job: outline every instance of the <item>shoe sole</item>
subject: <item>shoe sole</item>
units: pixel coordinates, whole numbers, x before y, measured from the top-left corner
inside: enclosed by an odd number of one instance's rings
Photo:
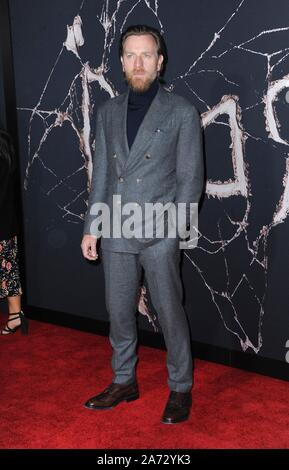
[[[168,418],[168,419],[163,418],[161,421],[162,424],[176,424],[184,422],[188,420],[189,418],[189,413],[188,415],[181,419],[177,420],[173,420]]]
[[[119,399],[114,402],[115,403],[109,406],[89,406],[85,404],[84,405],[85,408],[92,410],[106,410],[111,409],[118,405],[120,403],[124,401],[129,402],[137,400],[139,397],[139,395],[132,395],[125,398]]]

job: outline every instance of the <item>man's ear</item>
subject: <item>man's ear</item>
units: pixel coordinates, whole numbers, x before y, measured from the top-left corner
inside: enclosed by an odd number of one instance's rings
[[[157,70],[160,71],[162,67],[162,65],[164,58],[162,54],[161,54],[158,59],[158,65]]]
[[[120,60],[122,65],[122,69],[124,72],[124,66],[123,57],[120,58]]]

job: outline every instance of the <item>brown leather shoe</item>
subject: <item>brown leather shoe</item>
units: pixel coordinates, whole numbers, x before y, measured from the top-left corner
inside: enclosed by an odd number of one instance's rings
[[[162,417],[161,422],[165,424],[172,424],[181,422],[186,421],[189,417],[190,411],[192,404],[192,397],[191,392],[184,393],[180,392],[171,391]]]
[[[108,386],[104,391],[97,395],[89,399],[84,405],[87,408],[95,410],[96,409],[109,409],[114,407],[123,401],[127,401],[127,402],[135,400],[139,398],[138,384],[135,381],[134,383],[127,385],[113,383]]]

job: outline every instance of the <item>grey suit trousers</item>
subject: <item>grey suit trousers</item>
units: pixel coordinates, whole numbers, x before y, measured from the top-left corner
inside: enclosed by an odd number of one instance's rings
[[[193,376],[193,368],[189,330],[186,316],[182,303],[182,286],[180,276],[178,239],[162,239],[156,243],[143,249],[139,253],[115,252],[102,250],[102,258],[104,267],[106,304],[110,321],[110,341],[113,349],[112,366],[114,373],[113,382],[123,384],[132,382],[135,378],[135,368],[137,360],[136,350],[137,340],[136,312],[137,308],[142,268],[144,269],[147,282],[152,302],[156,310],[166,344],[167,352],[168,383],[170,390],[178,392],[189,392],[192,386]]]

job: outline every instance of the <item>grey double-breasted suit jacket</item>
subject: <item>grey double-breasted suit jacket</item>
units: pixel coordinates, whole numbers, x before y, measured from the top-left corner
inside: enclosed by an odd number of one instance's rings
[[[111,209],[113,205],[113,195],[120,195],[122,204],[131,203],[144,209],[145,203],[198,203],[202,192],[204,180],[202,144],[199,116],[195,108],[186,99],[173,93],[168,92],[159,85],[159,89],[149,108],[139,129],[131,149],[129,149],[127,139],[127,112],[129,92],[108,100],[98,110],[97,119],[92,181],[84,227],[84,234],[98,235],[93,223],[96,217],[93,208],[94,203],[106,203]],[[150,239],[102,238],[102,248],[110,251],[138,253]]]

